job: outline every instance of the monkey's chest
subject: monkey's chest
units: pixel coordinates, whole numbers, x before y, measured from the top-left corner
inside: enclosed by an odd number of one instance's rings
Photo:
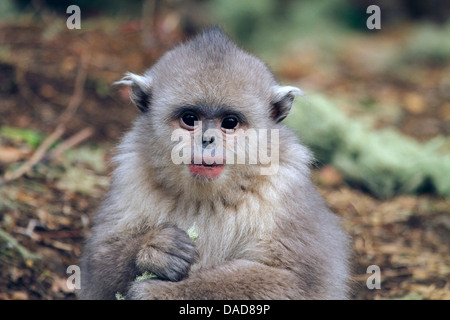
[[[274,203],[267,202],[259,195],[247,194],[244,201],[240,202],[238,206],[225,206],[220,200],[212,205],[211,201],[203,203],[182,200],[175,203],[170,212],[161,211],[158,217],[158,223],[169,222],[184,230],[194,230],[196,235],[195,243],[199,254],[199,260],[191,269],[208,268],[235,259],[251,259],[255,256],[261,256],[265,246],[270,243],[275,224],[274,220],[277,212]]]
[[[262,252],[262,248],[271,241],[271,237],[273,225],[273,221],[268,221],[263,216],[269,212],[262,213],[250,211],[248,207],[244,207],[239,211],[229,212],[225,210],[219,216],[218,214],[202,216],[198,215],[190,219],[186,219],[181,227],[185,230],[194,230],[196,235],[195,243],[199,254],[199,261],[193,265],[192,270],[212,267],[236,259],[252,259],[253,256],[260,256]]]

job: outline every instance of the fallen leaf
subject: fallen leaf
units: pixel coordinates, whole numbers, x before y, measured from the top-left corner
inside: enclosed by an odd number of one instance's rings
[[[446,103],[440,108],[439,113],[441,117],[445,120],[450,120],[450,103]]]
[[[319,171],[318,176],[318,182],[323,185],[326,186],[336,186],[342,183],[343,181],[343,177],[341,173],[333,167],[331,166],[325,166]]]
[[[414,114],[420,114],[424,112],[425,110],[425,102],[422,96],[416,93],[407,93],[404,98],[405,108],[409,111]]]
[[[28,155],[29,155],[29,152],[19,148],[8,146],[0,146],[0,162],[7,163],[13,163],[18,161],[24,158]]]
[[[28,293],[24,291],[16,291],[12,293],[11,298],[13,300],[28,300],[29,298]]]

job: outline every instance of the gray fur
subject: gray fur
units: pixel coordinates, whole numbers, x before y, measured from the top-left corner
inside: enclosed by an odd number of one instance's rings
[[[309,166],[313,158],[307,148],[300,144],[295,135],[280,122],[288,113],[295,94],[302,94],[298,88],[280,86],[266,65],[258,59],[240,49],[218,29],[210,29],[188,42],[180,45],[167,53],[142,76],[130,74],[119,83],[131,85],[133,92],[132,97],[143,113],[137,118],[131,131],[127,133],[118,147],[111,189],[95,218],[93,229],[84,249],[81,266],[82,286],[78,296],[82,299],[113,299],[116,292],[125,294],[130,299],[347,299],[349,274],[348,267],[349,239],[341,227],[339,218],[330,211],[310,180]],[[260,175],[256,165],[226,165],[221,177],[213,181],[194,179],[185,165],[173,165],[169,154],[175,143],[169,140],[173,129],[169,117],[175,107],[195,104],[212,107],[231,106],[246,116],[249,128],[280,129],[280,161],[278,173],[274,175]],[[132,280],[144,271],[156,273],[161,280],[152,279],[136,283]],[[185,233],[194,224],[198,230],[198,238],[194,244]]]

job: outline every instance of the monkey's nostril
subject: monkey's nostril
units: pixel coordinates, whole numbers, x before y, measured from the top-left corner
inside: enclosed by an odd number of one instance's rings
[[[215,137],[213,136],[206,136],[204,135],[202,139],[202,144],[205,146],[214,142],[215,141]]]

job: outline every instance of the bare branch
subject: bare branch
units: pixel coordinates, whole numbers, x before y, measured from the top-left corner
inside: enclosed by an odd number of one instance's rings
[[[72,148],[88,138],[93,135],[94,131],[93,127],[86,127],[61,143],[49,154],[48,159],[52,160],[57,158],[68,149]]]
[[[29,160],[24,163],[16,170],[5,174],[3,179],[0,183],[6,183],[19,178],[30,171],[33,167],[43,159],[52,145],[63,135],[66,129],[66,125],[73,116],[82,102],[84,93],[84,87],[87,75],[88,66],[90,58],[88,54],[85,53],[81,55],[80,62],[75,81],[74,90],[66,109],[61,115],[58,120],[58,124],[54,130],[41,144],[36,150]]]

